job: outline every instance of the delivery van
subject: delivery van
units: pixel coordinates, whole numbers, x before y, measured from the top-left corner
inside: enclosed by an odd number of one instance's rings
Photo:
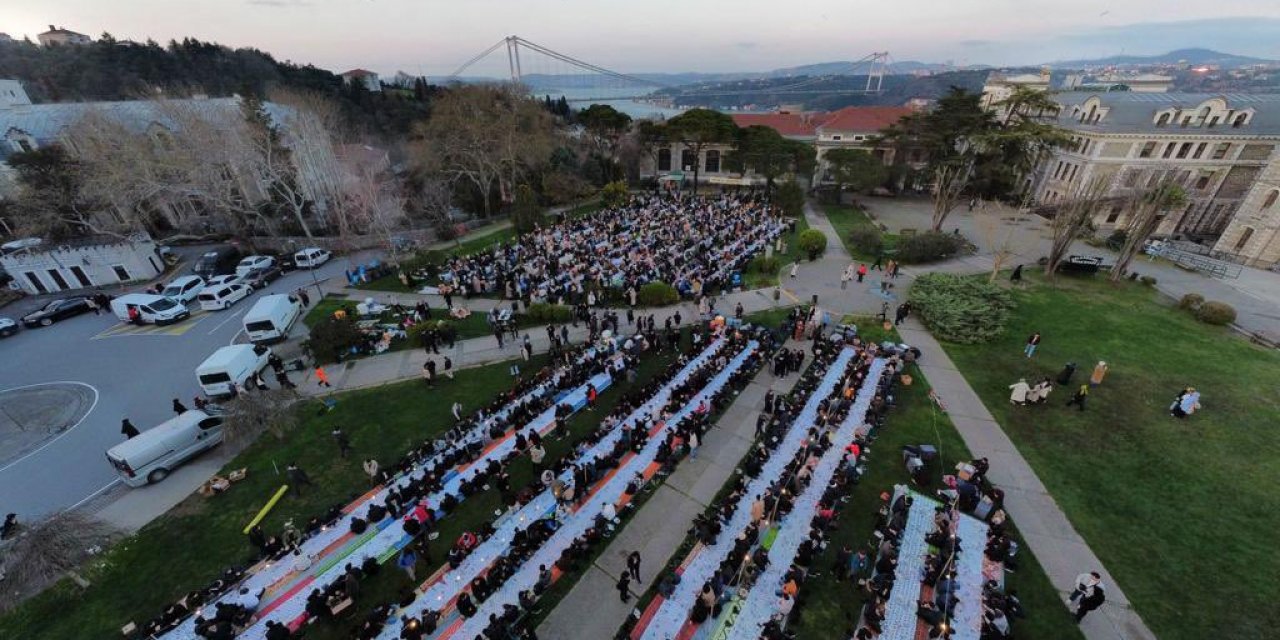
[[[200,386],[206,394],[212,397],[232,395],[234,383],[243,386],[250,377],[266,368],[271,350],[264,346],[239,344],[221,347],[196,368],[196,373]]]
[[[105,455],[127,486],[136,487],[161,481],[179,466],[200,453],[217,445],[223,438],[223,418],[219,415],[213,415],[197,410],[190,410],[109,449]]]
[[[331,257],[331,251],[317,247],[309,247],[298,251],[294,254],[293,259],[295,266],[299,269],[314,269],[326,263]]]
[[[285,339],[291,327],[301,314],[302,308],[300,301],[295,296],[280,294],[264,296],[258,300],[245,316],[243,320],[244,328],[250,340],[255,343],[267,343]]]
[[[163,325],[180,321],[189,317],[191,313],[186,306],[168,297],[150,294],[128,294],[111,299],[110,306],[112,311],[121,321],[130,322],[134,320],[130,311],[135,309],[138,315],[137,319],[140,323]]]

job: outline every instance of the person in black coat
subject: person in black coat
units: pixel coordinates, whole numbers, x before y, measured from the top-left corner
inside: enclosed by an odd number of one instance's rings
[[[129,419],[126,418],[122,420],[121,432],[127,439],[131,439],[141,434],[140,431],[131,423]]]
[[[1098,608],[1105,602],[1105,591],[1101,583],[1095,585],[1089,590],[1085,592],[1079,601],[1077,610],[1075,614],[1075,619],[1078,624],[1089,612]]]

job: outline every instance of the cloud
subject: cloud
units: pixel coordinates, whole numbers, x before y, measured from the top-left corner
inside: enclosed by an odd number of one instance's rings
[[[982,48],[994,46],[1000,43],[989,40],[963,40],[956,43],[958,47],[967,48]]]
[[[1166,22],[1151,22],[1093,28],[1087,31],[1063,34],[1051,40],[1063,45],[1107,49],[1114,52],[1124,49],[1127,53],[1159,54],[1173,49],[1204,47],[1236,54],[1273,58],[1277,56],[1276,34],[1280,32],[1280,19],[1271,17],[1233,17]]]
[[[750,41],[744,41],[740,42],[736,42],[734,46],[740,49],[747,50],[751,50],[756,48],[760,45],[758,42]]]

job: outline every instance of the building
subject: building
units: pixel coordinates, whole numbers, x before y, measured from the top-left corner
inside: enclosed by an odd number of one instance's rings
[[[357,82],[362,83],[367,90],[372,91],[382,91],[382,86],[378,74],[374,72],[362,69],[353,69],[339,75],[347,85]]]
[[[984,83],[982,94],[981,104],[985,108],[994,110],[999,109],[995,105],[1009,98],[1017,88],[1023,87],[1045,92],[1050,89],[1051,78],[1049,69],[1045,67],[1037,74],[1027,74],[1007,75],[996,72],[990,73]]]
[[[1035,201],[1048,206],[1068,200],[1096,177],[1105,181],[1108,196],[1120,200],[1171,177],[1182,185],[1188,198],[1184,209],[1168,213],[1155,231],[1156,236],[1185,238],[1214,243],[1216,251],[1242,262],[1270,266],[1280,257],[1280,207],[1276,206],[1280,181],[1280,94],[1209,94],[1108,92],[1061,94],[1055,97],[1062,105],[1056,124],[1071,132],[1077,145],[1071,149],[1057,149],[1028,180]],[[1101,232],[1125,227],[1124,205],[1116,204],[1099,212],[1093,221]]]
[[[826,169],[823,159],[827,151],[840,148],[864,149],[891,164],[894,160],[892,148],[878,144],[877,137],[881,131],[916,110],[909,107],[848,107],[832,112],[803,112],[791,106],[777,112],[765,113],[734,113],[730,115],[738,127],[765,126],[773,129],[786,138],[812,144],[817,150],[818,168],[814,179],[823,181]],[[750,174],[742,176],[727,170],[724,165],[724,158],[732,149],[732,145],[707,145],[699,158],[694,158],[694,151],[677,142],[659,151],[656,158],[657,166],[641,173],[681,178],[692,174],[695,163],[699,168],[700,179],[710,183],[731,184],[755,183],[762,180]]]
[[[13,42],[13,38],[7,33],[0,32],[0,43],[6,43]]]
[[[60,27],[49,25],[49,30],[45,32],[41,33],[37,36],[39,43],[43,46],[66,45],[78,45],[91,43],[92,39],[89,36]]]
[[[1130,75],[1126,74],[1113,73],[1096,76],[1090,84],[1100,85],[1105,87],[1122,88],[1132,92],[1145,93],[1161,93],[1168,92],[1174,81],[1172,76],[1147,73]]]
[[[152,279],[163,272],[164,262],[153,240],[144,234],[126,238],[91,237],[62,242],[56,245],[40,243],[9,251],[0,256],[0,266],[14,278],[13,282],[29,294],[36,295],[68,290],[102,287]]]
[[[10,79],[0,79],[0,112],[9,110],[15,107],[30,105],[31,101],[25,90],[19,81]]]

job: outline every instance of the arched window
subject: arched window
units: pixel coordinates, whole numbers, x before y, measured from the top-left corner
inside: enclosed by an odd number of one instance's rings
[[[693,149],[682,149],[681,160],[681,170],[692,171],[697,168],[697,159]]]
[[[1170,113],[1162,113],[1156,122],[1157,126],[1164,126],[1168,124],[1170,119]]]
[[[1235,244],[1234,249],[1237,252],[1241,251],[1248,243],[1255,230],[1251,227],[1246,227],[1244,231]]]
[[[1201,107],[1198,118],[1197,125],[1203,125],[1208,118],[1211,112],[1211,108],[1209,106]]]
[[[1237,128],[1243,126],[1246,122],[1248,114],[1239,114],[1234,120],[1232,126]]]
[[[671,171],[671,160],[672,156],[670,148],[662,148],[658,150],[657,169],[659,171]]]
[[[1261,209],[1264,210],[1271,208],[1276,202],[1279,197],[1280,199],[1280,189],[1275,189],[1268,194],[1263,203]]]
[[[720,171],[720,151],[716,150],[708,150],[705,155],[705,163],[704,170],[709,173],[716,173]]]

